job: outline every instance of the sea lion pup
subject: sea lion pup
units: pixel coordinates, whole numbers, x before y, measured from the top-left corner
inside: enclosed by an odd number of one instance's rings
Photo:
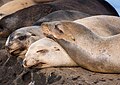
[[[57,43],[53,40],[48,38],[43,38],[33,43],[29,48],[25,56],[25,59],[23,61],[23,66],[26,68],[30,67],[39,68],[51,67],[56,66],[77,66],[77,64],[73,61],[62,47]]]
[[[14,0],[12,1],[11,1],[5,4],[0,7],[0,19],[5,16],[13,13],[19,10],[29,7],[33,5],[38,4],[37,2],[42,3],[52,1],[54,0],[44,0],[46,1],[42,0],[38,0],[36,3],[36,0],[35,1],[33,0]]]
[[[95,72],[110,73],[120,73],[120,61],[119,63],[120,57],[119,51],[120,49],[120,42],[119,44],[120,38],[120,34],[109,37],[102,37],[98,35],[97,35],[89,29],[82,25],[74,22],[66,21],[59,21],[57,22],[50,22],[42,24],[42,30],[45,35],[54,39],[58,42],[73,60],[74,61],[80,66],[87,69]]]
[[[35,5],[24,9],[22,10],[20,10],[14,13],[4,17],[0,20],[0,37],[8,37],[9,34],[15,30],[19,28],[33,25],[33,23],[34,23],[42,17],[43,17],[55,11],[62,10],[71,10],[80,11],[84,13],[86,13],[92,15],[104,14],[107,15],[113,15],[118,16],[118,14],[115,10],[115,9],[111,7],[111,5],[106,2],[102,0],[91,0],[93,1],[89,0],[58,0],[44,4]]]
[[[112,36],[120,33],[120,17],[114,16],[102,15],[98,15],[96,16],[86,17],[86,18],[75,20],[74,22],[81,24],[93,31],[95,33],[101,36],[107,37],[108,36]]]
[[[90,15],[82,12],[71,10],[59,10],[54,12],[53,12],[44,17],[40,18],[37,22],[36,21],[34,25],[38,25],[39,26],[44,22],[56,21],[67,20],[73,21],[74,20],[84,18],[90,16]]]
[[[44,37],[44,35],[43,35],[39,26],[30,26],[28,27],[24,27],[15,31],[11,34],[9,36],[6,42],[5,46],[8,51],[11,55],[14,55],[19,57],[23,59],[24,59],[24,56],[26,52],[28,49],[28,48],[31,44],[39,39]]]

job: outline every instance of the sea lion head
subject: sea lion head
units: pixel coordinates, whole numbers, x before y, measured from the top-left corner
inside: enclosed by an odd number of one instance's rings
[[[75,28],[72,26],[73,23],[69,21],[54,21],[52,22],[46,22],[41,25],[42,31],[44,34],[44,35],[52,37],[50,36],[52,36],[58,39],[62,39],[71,41],[75,41],[75,38],[73,34],[72,33],[71,29],[74,31],[73,29]]]
[[[58,43],[51,39],[47,38],[43,38],[33,43],[29,48],[25,56],[25,59],[23,61],[23,66],[26,68],[32,67],[37,68],[43,68],[57,66],[76,66],[76,64],[69,56],[66,52]]]
[[[34,42],[40,38],[44,37],[40,30],[40,27],[38,26],[32,26],[28,27],[24,27],[19,29],[15,31],[11,34],[9,36],[6,42],[5,46],[8,51],[10,54],[18,56],[24,58],[24,56],[29,46]]]

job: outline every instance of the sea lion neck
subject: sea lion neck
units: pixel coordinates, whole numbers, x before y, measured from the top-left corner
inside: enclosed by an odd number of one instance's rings
[[[72,37],[74,37],[75,40],[73,41],[76,43],[80,43],[89,45],[87,44],[89,44],[93,45],[99,43],[101,43],[101,41],[104,41],[104,38],[103,38],[92,31],[84,26],[80,24],[75,23],[71,22],[73,23],[69,23],[64,25],[66,27],[64,28],[68,28],[65,30],[70,32],[68,33],[71,33]],[[66,38],[65,40],[67,40]]]

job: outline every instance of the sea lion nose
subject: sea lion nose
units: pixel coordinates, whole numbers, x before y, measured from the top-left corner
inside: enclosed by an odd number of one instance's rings
[[[24,59],[23,61],[23,65],[25,68],[29,68],[37,64],[37,61],[34,59],[27,59],[29,60]]]

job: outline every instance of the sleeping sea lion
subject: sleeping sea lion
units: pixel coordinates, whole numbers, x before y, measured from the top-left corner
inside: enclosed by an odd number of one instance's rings
[[[42,24],[42,30],[44,34],[52,39],[56,40],[63,48],[73,60],[75,62],[80,66],[87,69],[95,72],[110,73],[120,73],[120,61],[119,63],[120,57],[120,52],[119,54],[120,46],[119,40],[120,38],[120,34],[114,35],[115,36],[103,37],[98,35],[94,33],[94,32],[82,25],[74,22],[66,21],[57,21],[55,22],[47,22]]]
[[[21,57],[19,58],[24,58],[24,56],[26,52],[28,49],[28,48],[31,44],[39,39],[44,37],[44,36],[41,31],[39,26],[30,26],[28,27],[24,27],[20,29],[17,30],[11,34],[9,36],[6,42],[5,46],[10,54],[17,56]]]
[[[90,16],[90,15],[82,12],[71,10],[59,10],[54,12],[53,12],[44,17],[40,18],[37,22],[36,21],[34,25],[38,25],[39,26],[44,22],[56,21],[67,20],[73,21],[74,20],[84,18]],[[59,17],[58,18],[58,16],[59,16]]]
[[[33,66],[35,67],[33,68],[43,68],[47,67],[60,66],[77,66],[77,64],[73,61],[62,47],[57,43],[53,40],[48,38],[43,38],[33,43],[29,48],[25,56],[25,59],[23,61],[23,66],[26,68]]]
[[[113,15],[118,16],[118,14],[114,8],[109,4],[106,1],[102,0],[91,0],[93,1],[89,0],[55,0],[55,1],[44,4],[35,5],[24,9],[22,10],[20,10],[14,13],[4,17],[0,20],[0,37],[7,37],[10,33],[19,28],[27,26],[33,25],[33,23],[34,23],[42,17],[43,17],[52,12],[59,10],[73,10],[78,11],[89,14],[90,15],[96,15],[100,14],[109,15]]]

